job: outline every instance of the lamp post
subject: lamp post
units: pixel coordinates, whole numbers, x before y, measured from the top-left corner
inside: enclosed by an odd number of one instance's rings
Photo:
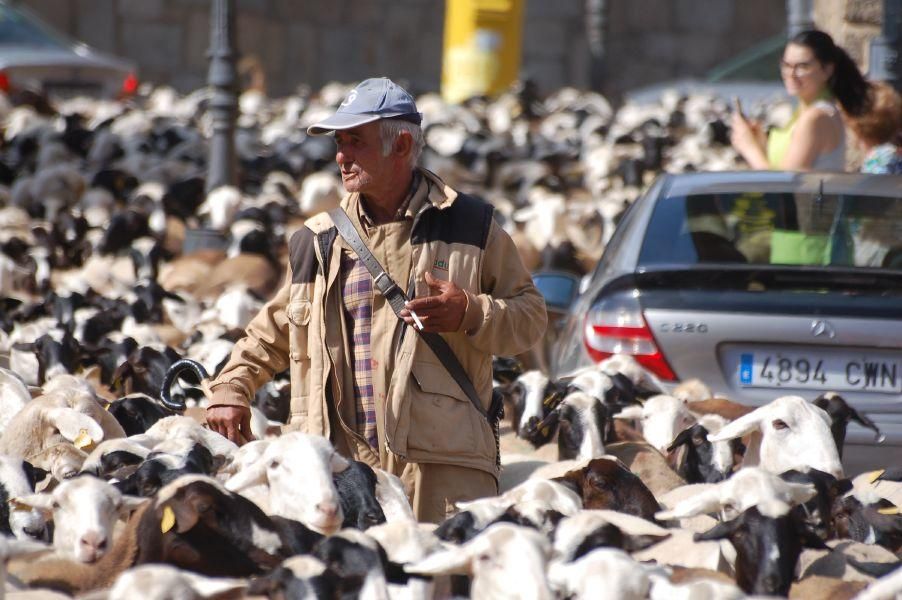
[[[208,192],[222,185],[234,185],[236,181],[236,168],[234,134],[237,109],[237,95],[238,81],[236,65],[237,51],[235,41],[235,0],[212,0],[210,47],[207,54],[210,61],[208,76],[208,84],[212,89],[212,93],[209,108],[212,117],[213,129],[210,145],[206,186]]]
[[[878,36],[871,40],[869,48],[869,68],[868,77],[873,80],[878,80],[887,82],[898,90],[902,90],[902,31],[902,0],[883,0],[883,16],[881,32]]]

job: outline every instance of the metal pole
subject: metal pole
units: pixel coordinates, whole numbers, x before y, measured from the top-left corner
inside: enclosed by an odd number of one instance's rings
[[[235,0],[212,0],[211,25],[211,44],[207,55],[210,60],[208,75],[208,85],[213,89],[209,107],[213,123],[213,130],[210,146],[206,187],[208,192],[222,185],[234,185],[236,181],[236,166],[234,137],[237,108],[237,95],[238,81],[236,65],[237,52],[235,40]]]
[[[869,70],[868,77],[873,80],[878,80],[887,82],[898,90],[902,90],[902,31],[902,0],[883,0],[883,18],[881,32],[878,36],[871,40],[869,50]]]
[[[604,84],[605,26],[606,0],[585,0],[585,15],[586,35],[589,48],[590,71],[589,73],[590,89],[600,93]]]
[[[813,17],[813,9],[812,0],[787,0],[787,26],[788,38],[792,38],[798,33],[815,28]]]

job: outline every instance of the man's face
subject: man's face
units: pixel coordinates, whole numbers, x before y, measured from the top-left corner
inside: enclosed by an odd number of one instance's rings
[[[352,129],[335,131],[335,139],[337,147],[336,162],[340,168],[343,185],[347,192],[365,194],[376,191],[390,179],[389,175],[392,168],[391,156],[383,156],[380,134],[380,123],[376,121]]]

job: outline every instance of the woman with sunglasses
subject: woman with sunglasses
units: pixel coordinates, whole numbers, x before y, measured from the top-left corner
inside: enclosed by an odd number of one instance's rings
[[[753,169],[813,170],[845,171],[845,130],[840,110],[848,115],[859,116],[866,108],[869,85],[850,56],[841,48],[835,45],[829,34],[816,30],[807,30],[790,39],[785,48],[780,64],[780,72],[788,94],[798,99],[798,106],[786,127],[771,129],[766,138],[759,123],[746,119],[739,109],[733,113],[731,143]]]

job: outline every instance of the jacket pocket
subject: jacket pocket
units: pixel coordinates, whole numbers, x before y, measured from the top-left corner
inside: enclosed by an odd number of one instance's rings
[[[477,433],[481,426],[478,420],[482,418],[456,382],[442,365],[414,360],[411,370],[412,381],[408,388],[410,413],[410,423],[408,437],[408,450],[455,456],[471,456],[480,454],[481,444],[477,447]]]
[[[311,309],[311,304],[309,300],[293,300],[288,305],[286,309],[286,313],[290,324],[289,329],[289,348],[290,358],[295,361],[304,360],[309,359],[308,342],[308,326],[310,321]]]

